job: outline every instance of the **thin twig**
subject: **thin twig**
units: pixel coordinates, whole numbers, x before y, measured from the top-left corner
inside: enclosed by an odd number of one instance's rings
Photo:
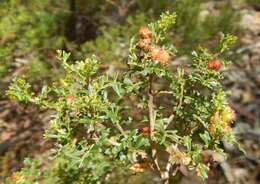
[[[156,143],[153,141],[151,141],[151,149],[152,153],[153,167],[159,174],[162,179],[163,172],[162,172],[158,162],[157,153],[156,147]]]
[[[179,100],[179,102],[177,108],[178,109],[182,106],[183,102],[184,91],[184,87],[185,83],[184,82],[181,86],[181,96]]]
[[[182,106],[183,102],[184,87],[185,84],[183,83],[181,86],[181,96],[178,103],[177,108],[178,109]],[[164,128],[167,129],[174,118],[175,116],[175,112],[173,112],[169,117],[167,120],[166,125],[165,124]]]
[[[93,139],[96,143],[100,140],[100,136],[98,135],[94,132],[92,140]],[[108,139],[108,141],[111,145],[116,146],[120,146],[120,143],[117,142],[110,139]]]
[[[125,132],[121,125],[118,123],[115,124],[115,125],[121,134],[125,135]]]
[[[152,156],[153,168],[154,169],[158,172],[161,178],[163,178],[163,172],[162,172],[158,162],[157,154],[156,143],[152,140],[154,131],[155,124],[156,118],[156,111],[154,109],[154,95],[152,89],[152,84],[153,80],[152,76],[149,76],[149,85],[148,98],[149,96],[148,103],[149,112],[150,128],[150,140]]]
[[[108,142],[112,145],[116,146],[120,146],[120,143],[114,141],[110,139],[108,139]]]
[[[169,91],[160,91],[155,94],[173,94],[173,92]]]
[[[153,134],[155,125],[156,116],[154,108],[154,96],[152,88],[153,78],[152,76],[149,76],[149,85],[148,98],[149,96],[148,103],[149,112],[150,126],[150,135],[152,138]]]
[[[155,115],[154,108],[153,99],[153,95],[149,93],[149,97],[148,104],[149,111],[150,127],[150,135],[152,136],[154,131],[155,121]]]
[[[169,155],[165,169],[165,171],[163,177],[163,183],[165,184],[169,184],[169,178],[171,167],[172,166],[170,161],[171,157],[170,155]]]
[[[173,114],[171,114],[167,120],[167,121],[164,128],[167,129],[174,118],[175,116],[174,112]]]

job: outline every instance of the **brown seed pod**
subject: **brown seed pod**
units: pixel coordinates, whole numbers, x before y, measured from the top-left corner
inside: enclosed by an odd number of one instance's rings
[[[148,27],[143,26],[143,28],[142,26],[139,30],[139,35],[141,39],[150,39],[151,41],[152,37],[152,33]]]
[[[154,61],[159,61],[161,64],[162,65],[164,66],[169,64],[171,59],[171,58],[168,52],[161,48],[157,46],[156,46],[152,48],[150,53],[151,55],[151,59]]]
[[[221,67],[221,62],[219,60],[215,59],[216,60],[212,60],[208,62],[208,69],[211,70],[219,71]]]
[[[150,128],[148,127],[143,127],[138,129],[138,133],[141,134],[146,137],[150,136]]]
[[[152,41],[151,39],[141,39],[138,43],[138,47],[144,51],[146,52],[150,51],[152,46],[151,47]]]
[[[141,173],[145,171],[146,167],[147,167],[145,163],[136,163],[132,165],[129,169],[135,173]]]

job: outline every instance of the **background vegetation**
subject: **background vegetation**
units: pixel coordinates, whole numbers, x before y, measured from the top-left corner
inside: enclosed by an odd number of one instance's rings
[[[70,65],[75,61],[90,58],[95,55],[100,64],[98,73],[112,76],[116,72],[122,73],[126,71],[130,44],[132,36],[137,36],[140,27],[158,19],[161,13],[167,10],[176,12],[177,16],[175,25],[168,30],[167,38],[168,42],[174,45],[173,50],[178,50],[170,66],[173,72],[175,67],[181,64],[188,64],[191,60],[190,53],[201,46],[215,53],[219,48],[218,43],[221,33],[228,33],[238,36],[238,41],[229,52],[224,53],[223,57],[228,57],[234,60],[234,66],[225,74],[224,88],[230,89],[234,97],[230,98],[232,106],[238,113],[238,122],[242,122],[242,126],[238,124],[233,125],[240,141],[245,142],[244,148],[251,152],[249,144],[239,130],[246,123],[250,124],[248,130],[255,129],[254,135],[258,135],[257,130],[259,122],[258,101],[254,101],[259,95],[259,84],[257,58],[254,42],[257,38],[258,27],[254,27],[250,29],[242,24],[244,19],[257,14],[259,9],[259,2],[255,0],[239,1],[166,0],[162,1],[150,0],[130,1],[122,0],[118,1],[108,0],[85,1],[81,0],[45,0],[41,1],[31,0],[3,0],[0,4],[0,78],[1,108],[1,139],[2,143],[0,147],[1,159],[1,175],[3,179],[9,176],[16,178],[24,178],[20,183],[31,181],[41,180],[44,174],[42,172],[48,168],[49,161],[45,161],[51,147],[55,147],[51,141],[47,142],[42,141],[42,134],[48,123],[49,118],[53,112],[40,109],[31,104],[18,105],[6,96],[6,91],[12,80],[17,77],[21,77],[30,83],[32,91],[37,94],[42,90],[42,86],[57,82],[66,75],[66,71],[58,60],[56,50],[60,49],[70,53]],[[66,155],[73,152],[73,147],[65,147],[64,157],[57,159],[53,168],[56,175],[48,178],[54,178],[56,183],[70,183],[78,178],[80,183],[89,176],[84,176],[84,171],[80,171],[67,163]],[[128,173],[115,167],[117,175],[111,175],[112,183],[145,183],[142,176],[136,175],[130,177]],[[209,181],[213,181],[219,172],[229,172],[222,164],[220,171],[217,168]],[[27,159],[22,170],[14,173],[19,170],[25,157],[37,158],[41,163]],[[231,154],[239,155],[238,153],[224,144],[223,148]],[[156,184],[156,177],[151,173],[143,173],[149,177],[153,178]],[[225,183],[233,179],[227,173]],[[39,152],[31,151],[39,148],[43,148]],[[251,156],[244,158],[253,160]],[[249,167],[246,161],[245,168]],[[6,182],[12,183],[9,178]],[[23,94],[18,94],[22,99]],[[36,140],[36,144],[30,144]],[[236,82],[243,78],[240,83]],[[252,37],[251,33],[257,35]],[[252,132],[245,135],[250,136]],[[251,180],[257,182],[256,178]],[[256,155],[253,150],[252,155]],[[254,167],[259,168],[258,164]]]

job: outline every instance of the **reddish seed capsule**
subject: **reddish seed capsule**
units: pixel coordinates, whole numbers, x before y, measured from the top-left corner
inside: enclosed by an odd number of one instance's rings
[[[211,70],[219,71],[219,70],[221,67],[221,62],[218,60],[212,60],[208,62],[208,69]]]
[[[138,47],[144,51],[147,52],[151,50],[151,46],[152,42],[151,39],[141,39],[138,43]]]
[[[170,63],[170,60],[171,58],[168,52],[163,49],[159,47],[153,47],[151,50],[151,59],[155,61],[158,61],[164,66]]]
[[[148,127],[143,127],[138,129],[138,133],[141,134],[146,137],[150,136],[150,128]]]
[[[151,41],[152,37],[152,33],[148,27],[141,27],[139,30],[139,35],[141,39],[150,39]]]
[[[74,99],[74,97],[70,95],[69,97],[68,95],[66,99],[67,103],[68,105],[69,103],[69,105],[73,103]]]

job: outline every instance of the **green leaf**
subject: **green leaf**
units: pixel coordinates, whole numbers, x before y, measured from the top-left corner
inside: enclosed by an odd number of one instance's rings
[[[204,143],[206,148],[208,148],[209,144],[211,140],[209,133],[206,131],[202,134],[201,132],[199,135],[201,139],[202,139]]]
[[[186,145],[187,150],[190,151],[191,151],[192,147],[192,141],[191,137],[187,136],[184,136],[183,139],[183,143],[185,147]]]

